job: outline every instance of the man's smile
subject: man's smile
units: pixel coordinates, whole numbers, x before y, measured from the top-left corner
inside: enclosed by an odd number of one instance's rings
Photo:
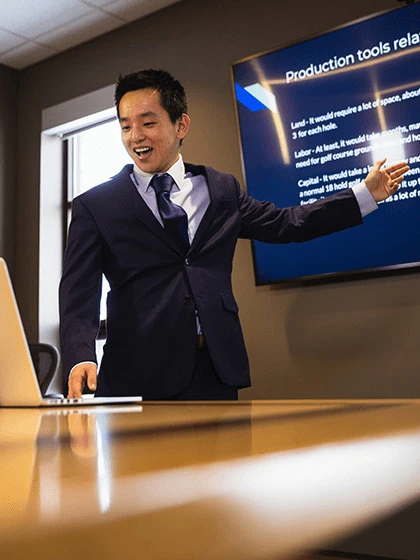
[[[140,159],[145,159],[153,150],[153,148],[149,147],[144,147],[142,148],[134,148],[134,150],[133,150]]]

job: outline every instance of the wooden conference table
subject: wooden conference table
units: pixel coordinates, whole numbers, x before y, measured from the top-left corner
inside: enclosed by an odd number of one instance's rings
[[[8,560],[105,559],[130,558],[177,560],[302,558],[395,513],[418,500],[420,489],[420,400],[326,401],[240,401],[236,403],[145,403],[141,406],[72,408],[66,411],[54,409],[0,409],[0,558]]]

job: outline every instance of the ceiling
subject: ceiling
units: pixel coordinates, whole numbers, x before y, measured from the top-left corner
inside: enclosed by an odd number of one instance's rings
[[[182,0],[0,0],[0,63],[15,69],[20,70],[47,58],[157,11]]]

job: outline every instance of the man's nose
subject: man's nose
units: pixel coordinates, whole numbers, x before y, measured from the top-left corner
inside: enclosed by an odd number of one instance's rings
[[[145,137],[143,127],[139,126],[133,126],[131,130],[131,137],[132,141],[139,141],[144,140]]]

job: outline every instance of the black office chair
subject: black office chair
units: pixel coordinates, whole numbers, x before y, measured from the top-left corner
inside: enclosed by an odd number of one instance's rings
[[[45,396],[54,377],[57,372],[60,358],[58,349],[54,345],[43,343],[29,343],[29,348],[34,366],[37,376],[42,396]]]

